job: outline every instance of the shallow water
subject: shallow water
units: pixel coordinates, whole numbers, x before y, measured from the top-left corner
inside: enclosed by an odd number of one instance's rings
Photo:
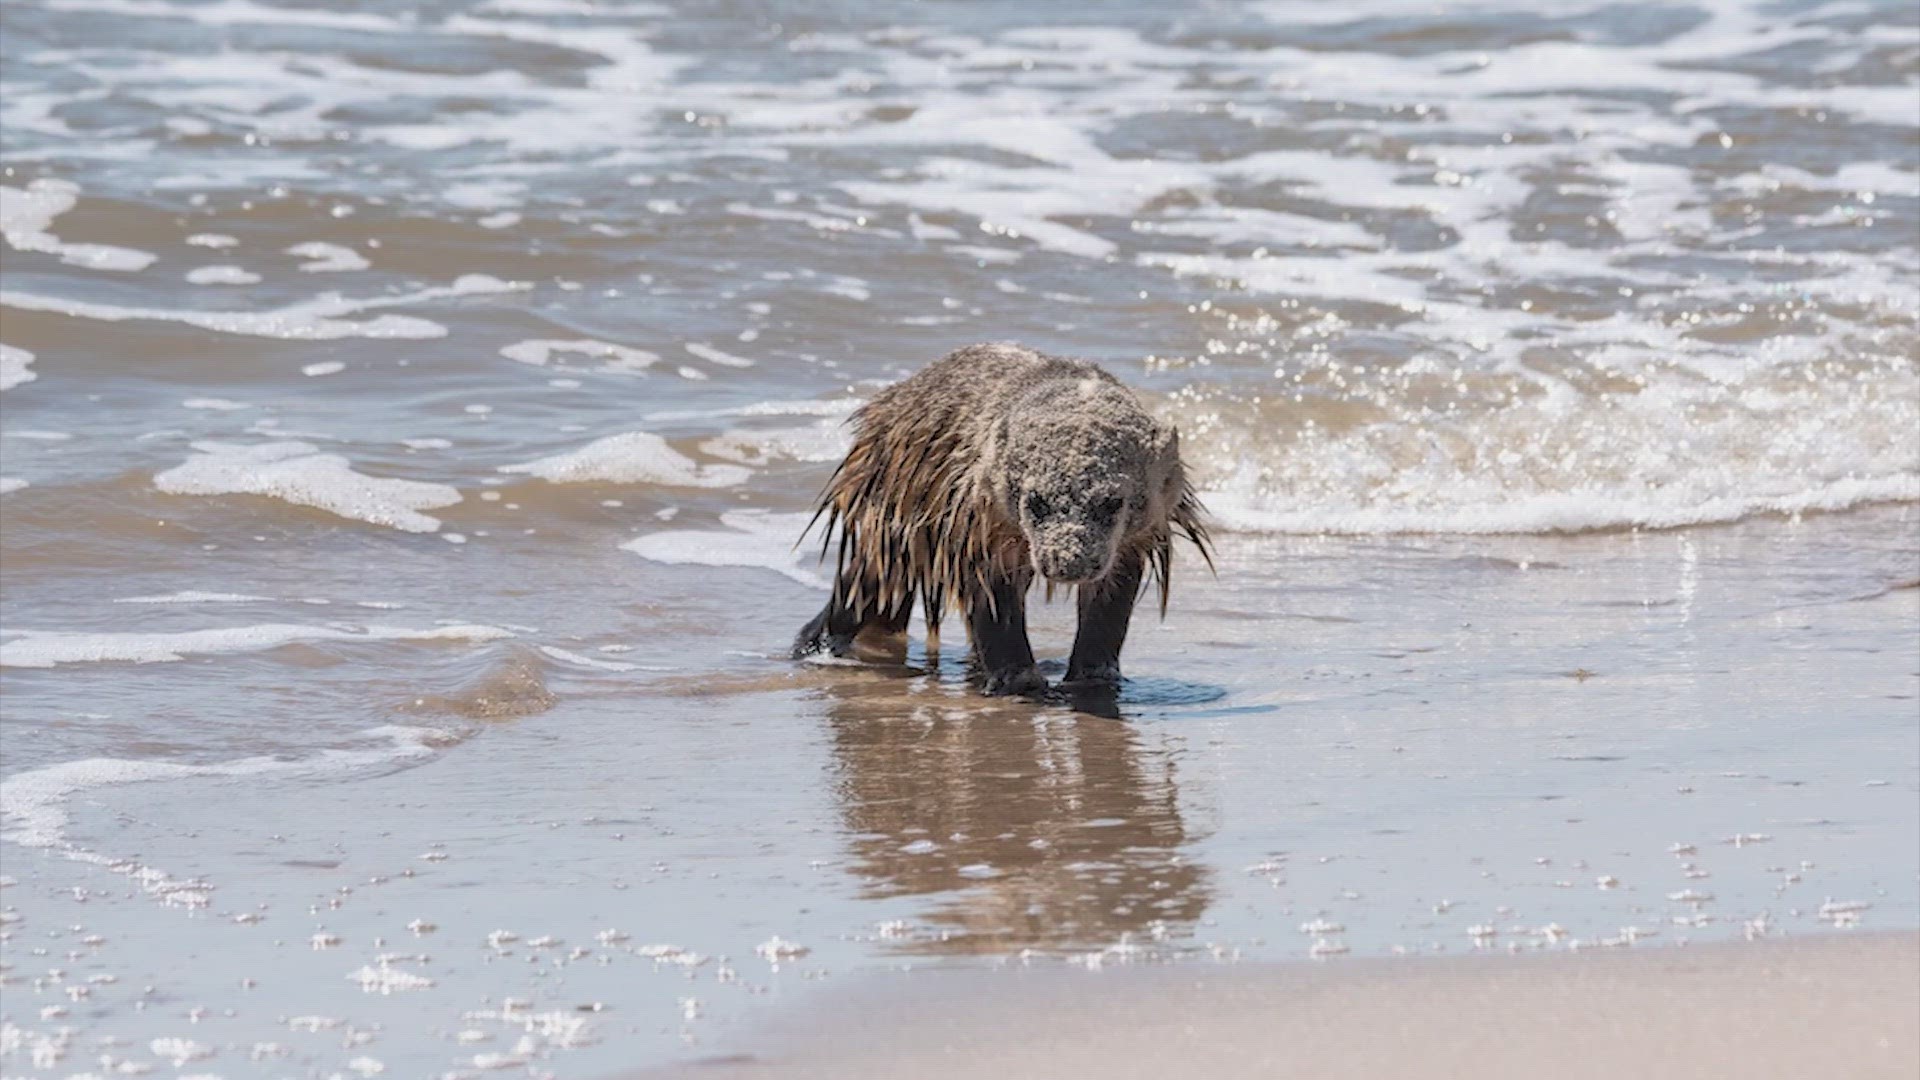
[[[1473,4],[1447,16],[1404,5],[1149,6],[674,4],[553,0],[293,8],[241,0],[41,0],[0,10],[5,258],[0,309],[0,555],[6,1069],[51,1075],[185,1055],[214,1075],[428,1074],[502,1066],[578,1076],[720,1049],[756,1007],[874,967],[949,961],[1114,963],[1669,941],[1920,923],[1916,633],[1920,631],[1920,365],[1914,360],[1919,27],[1902,4]],[[1137,630],[1119,702],[998,703],[969,696],[955,656],[880,669],[774,659],[821,598],[822,569],[794,543],[863,396],[955,345],[1003,338],[1101,360],[1176,421],[1221,535],[1219,578],[1181,562],[1168,619]],[[1042,655],[1065,651],[1067,611],[1040,618]]]

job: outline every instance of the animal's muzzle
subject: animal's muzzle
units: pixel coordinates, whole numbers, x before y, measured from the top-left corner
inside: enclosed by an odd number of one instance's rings
[[[1106,570],[1107,545],[1087,543],[1087,537],[1076,535],[1067,542],[1059,542],[1061,537],[1045,537],[1035,552],[1034,562],[1037,570],[1050,581],[1062,584],[1076,584],[1097,579]]]
[[[1042,560],[1040,567],[1041,572],[1048,580],[1061,584],[1077,584],[1093,580],[1099,576],[1100,566],[1098,561],[1083,559],[1077,559],[1070,562],[1057,562]]]

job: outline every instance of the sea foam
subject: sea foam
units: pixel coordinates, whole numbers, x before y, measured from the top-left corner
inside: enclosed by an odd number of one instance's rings
[[[0,391],[8,390],[37,379],[37,374],[30,369],[35,355],[27,350],[0,343]]]
[[[68,181],[42,178],[34,180],[25,189],[0,185],[0,233],[15,250],[56,254],[64,262],[97,270],[138,271],[151,264],[156,257],[153,253],[112,245],[64,242],[48,231],[54,220],[77,205],[80,188]]]
[[[567,366],[559,358],[572,354],[602,361],[597,370],[609,372],[635,373],[642,372],[660,359],[658,355],[649,351],[593,339],[529,339],[510,344],[500,349],[501,355],[520,363],[536,366]]]
[[[647,483],[668,486],[713,488],[733,486],[744,482],[752,472],[738,465],[700,464],[673,449],[662,437],[648,432],[636,431],[600,438],[577,450],[498,468],[503,473],[532,475],[556,483],[606,482],[615,483]]]
[[[372,745],[329,748],[305,757],[289,759],[258,756],[200,765],[162,761],[97,758],[77,760],[15,774],[0,782],[0,838],[25,847],[52,851],[70,860],[101,866],[128,876],[149,896],[172,907],[206,908],[212,886],[200,879],[182,879],[132,858],[106,856],[66,837],[69,815],[66,805],[74,796],[112,786],[144,782],[267,775],[326,777],[422,759],[459,740],[459,734],[450,730],[387,725],[360,732],[354,741]]]
[[[719,518],[724,530],[669,530],[644,535],[619,545],[622,549],[656,562],[671,564],[770,569],[808,587],[825,588],[829,582],[819,569],[819,553],[811,547],[801,550],[795,548],[812,515],[803,513],[785,514],[754,510],[737,510],[724,512]]]
[[[423,339],[443,337],[448,332],[444,325],[417,317],[388,314],[362,320],[342,318],[362,312],[441,299],[516,291],[529,286],[480,274],[468,274],[447,286],[430,287],[392,296],[351,299],[331,293],[275,309],[253,312],[141,307],[82,301],[0,289],[0,305],[31,311],[43,311],[108,322],[131,321],[172,322],[221,333],[291,340],[323,340],[355,337],[378,339]]]
[[[482,642],[514,636],[510,631],[497,627],[475,624],[414,628],[376,625],[354,628],[292,624],[261,624],[179,632],[99,632],[11,629],[0,645],[0,667],[47,668],[68,664],[112,662],[150,663],[180,661],[189,655],[227,655],[266,651],[297,643],[384,641],[459,641]]]
[[[181,465],[155,475],[155,484],[163,493],[193,495],[258,494],[324,510],[343,517],[412,532],[432,532],[440,528],[440,521],[420,511],[453,505],[461,501],[459,490],[444,484],[370,476],[354,471],[344,456],[319,452],[317,446],[295,440],[246,445],[206,441],[192,444],[197,453]]]

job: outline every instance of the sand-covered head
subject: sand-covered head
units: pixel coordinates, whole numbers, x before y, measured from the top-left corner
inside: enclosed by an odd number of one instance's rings
[[[1084,373],[1062,370],[1015,397],[996,441],[997,458],[989,473],[995,492],[1025,534],[1034,570],[1055,583],[1080,583],[1105,577],[1126,539],[1137,534],[1140,543],[1150,543],[1154,534],[1163,532],[1172,504],[1178,501],[1183,478],[1174,429],[1155,422],[1129,390],[1094,370]]]
[[[821,501],[827,526],[839,529],[841,605],[850,610],[904,611],[918,594],[937,612],[950,600],[965,606],[993,580],[1030,581],[1036,573],[1055,583],[1077,585],[1105,581],[1123,560],[1145,567],[1165,586],[1176,532],[1206,552],[1200,507],[1181,466],[1176,432],[1152,417],[1133,393],[1095,363],[1044,354],[1014,344],[994,343],[963,347],[879,393],[855,415],[855,441]]]

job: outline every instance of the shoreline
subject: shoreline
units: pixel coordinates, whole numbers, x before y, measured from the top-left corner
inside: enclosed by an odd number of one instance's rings
[[[900,973],[864,979],[770,1018],[747,1040],[756,1051],[619,1074],[619,1080],[785,1077],[1031,1078],[1098,1075],[1107,1080],[1174,1075],[1345,1077],[1699,1077],[1910,1077],[1920,1070],[1920,930],[1830,933],[1741,943],[1512,955],[1355,959],[1326,964],[1289,962],[1072,971],[1063,968]]]

